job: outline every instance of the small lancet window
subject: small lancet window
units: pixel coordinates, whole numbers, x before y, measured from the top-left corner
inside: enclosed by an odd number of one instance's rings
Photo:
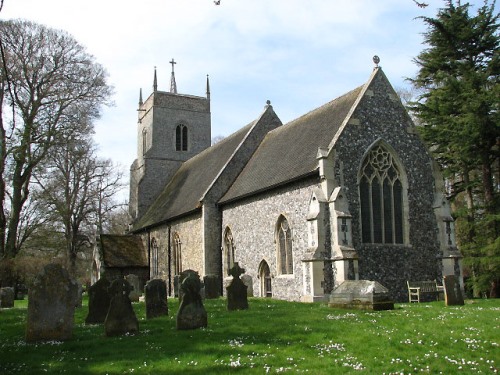
[[[365,243],[403,244],[404,240],[403,188],[401,172],[396,163],[391,153],[380,144],[369,152],[361,167],[359,189],[361,208],[362,240]]]
[[[278,255],[278,267],[280,274],[293,274],[293,265],[292,242],[292,238],[291,229],[287,220],[282,214],[278,219],[277,226],[277,233]]]
[[[147,150],[147,130],[145,129],[143,129],[142,134],[142,150],[143,156],[146,152]]]
[[[159,275],[159,251],[157,242],[155,238],[154,237],[151,241],[151,272],[153,277],[155,277]]]
[[[178,233],[174,233],[173,238],[173,265],[174,275],[180,275],[182,271],[182,244],[179,236]]]
[[[224,249],[225,253],[226,269],[228,275],[230,273],[229,272],[234,265],[234,249],[235,249],[233,236],[231,231],[229,227],[228,227],[225,232],[224,237]]]
[[[176,127],[176,151],[187,151],[188,149],[188,129],[185,125],[181,124]]]

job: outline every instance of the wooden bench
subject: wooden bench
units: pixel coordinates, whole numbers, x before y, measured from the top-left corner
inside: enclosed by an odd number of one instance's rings
[[[435,279],[431,281],[407,281],[409,300],[410,303],[415,302],[419,303],[421,295],[425,293],[426,294],[433,294],[436,296],[436,300],[439,300],[440,296],[444,291],[443,286],[439,285]]]

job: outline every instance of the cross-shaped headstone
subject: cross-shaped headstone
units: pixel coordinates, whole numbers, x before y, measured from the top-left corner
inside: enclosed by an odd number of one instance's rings
[[[235,278],[239,278],[241,274],[245,273],[245,269],[244,269],[240,267],[239,266],[238,262],[235,262],[233,267],[229,270],[229,274]]]

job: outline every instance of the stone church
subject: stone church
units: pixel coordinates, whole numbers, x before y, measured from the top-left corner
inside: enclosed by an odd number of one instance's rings
[[[211,115],[209,82],[207,77],[205,97],[178,94],[173,69],[169,91],[159,91],[155,71],[153,91],[145,101],[139,99],[137,134],[137,158],[131,166],[130,193],[131,234],[141,237],[149,261],[150,277],[166,279],[172,296],[177,275],[188,268],[197,271],[216,295],[224,294],[229,278],[228,271],[236,261],[245,270],[253,295],[296,301],[323,301],[342,281],[360,279],[377,281],[388,288],[394,301],[408,301],[406,280],[441,280],[444,275],[453,274],[461,278],[461,256],[455,245],[453,221],[445,194],[442,176],[417,133],[416,128],[382,69],[377,64],[365,84],[286,124],[282,124],[269,101],[256,119],[211,147]]]

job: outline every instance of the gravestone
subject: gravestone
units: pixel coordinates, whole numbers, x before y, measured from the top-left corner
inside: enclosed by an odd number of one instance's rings
[[[116,279],[111,284],[108,290],[111,297],[110,305],[104,324],[105,332],[106,336],[116,336],[128,334],[134,334],[139,331],[138,322],[129,297],[132,288],[126,279]]]
[[[231,311],[234,310],[241,310],[248,309],[247,287],[240,278],[240,275],[244,273],[245,269],[241,268],[237,262],[235,262],[233,267],[230,269],[229,273],[233,278],[231,284],[226,288],[227,292],[227,309]]]
[[[77,298],[78,287],[76,282],[70,278],[66,270],[61,265],[55,264],[48,264],[36,277],[31,287],[28,292],[28,309],[27,318],[26,341],[30,342],[46,340],[52,340],[63,341],[71,338],[74,322],[74,314]]]
[[[140,285],[139,278],[136,274],[130,274],[125,277],[125,278],[128,282],[132,288],[131,293],[130,291],[129,297],[132,302],[139,302],[139,299],[141,295]]]
[[[96,282],[88,288],[88,294],[89,298],[88,303],[89,311],[85,321],[86,324],[100,324],[104,323],[107,314],[109,309],[111,298],[108,289],[110,286],[110,282],[106,277],[102,277]]]
[[[217,275],[208,275],[204,276],[203,281],[205,289],[205,298],[210,299],[215,299],[219,297],[220,297],[220,285],[221,285],[219,276]]]
[[[241,275],[240,279],[241,279],[243,283],[247,286],[247,297],[252,297],[254,296],[253,291],[253,281],[252,276],[244,274],[246,275]]]
[[[390,297],[388,289],[376,281],[364,280],[346,280],[335,289],[330,296],[329,305],[330,307],[351,309],[370,310],[390,310],[394,309],[394,303]]]
[[[181,301],[177,316],[176,326],[178,330],[196,329],[198,328],[207,327],[207,314],[202,302],[202,299],[200,294],[201,282],[198,273],[192,270],[186,270],[181,273],[180,278],[180,295]]]
[[[2,287],[4,288],[0,288],[0,307],[3,308],[10,308],[14,307],[15,294],[14,289],[15,288],[9,287]]]
[[[460,285],[458,279],[453,275],[445,275],[443,278],[444,289],[445,293],[445,302],[446,306],[460,305],[464,305],[464,300],[461,291]]]
[[[149,319],[161,316],[168,315],[167,293],[167,289],[166,282],[161,279],[153,279],[148,281],[145,287],[146,318]]]

